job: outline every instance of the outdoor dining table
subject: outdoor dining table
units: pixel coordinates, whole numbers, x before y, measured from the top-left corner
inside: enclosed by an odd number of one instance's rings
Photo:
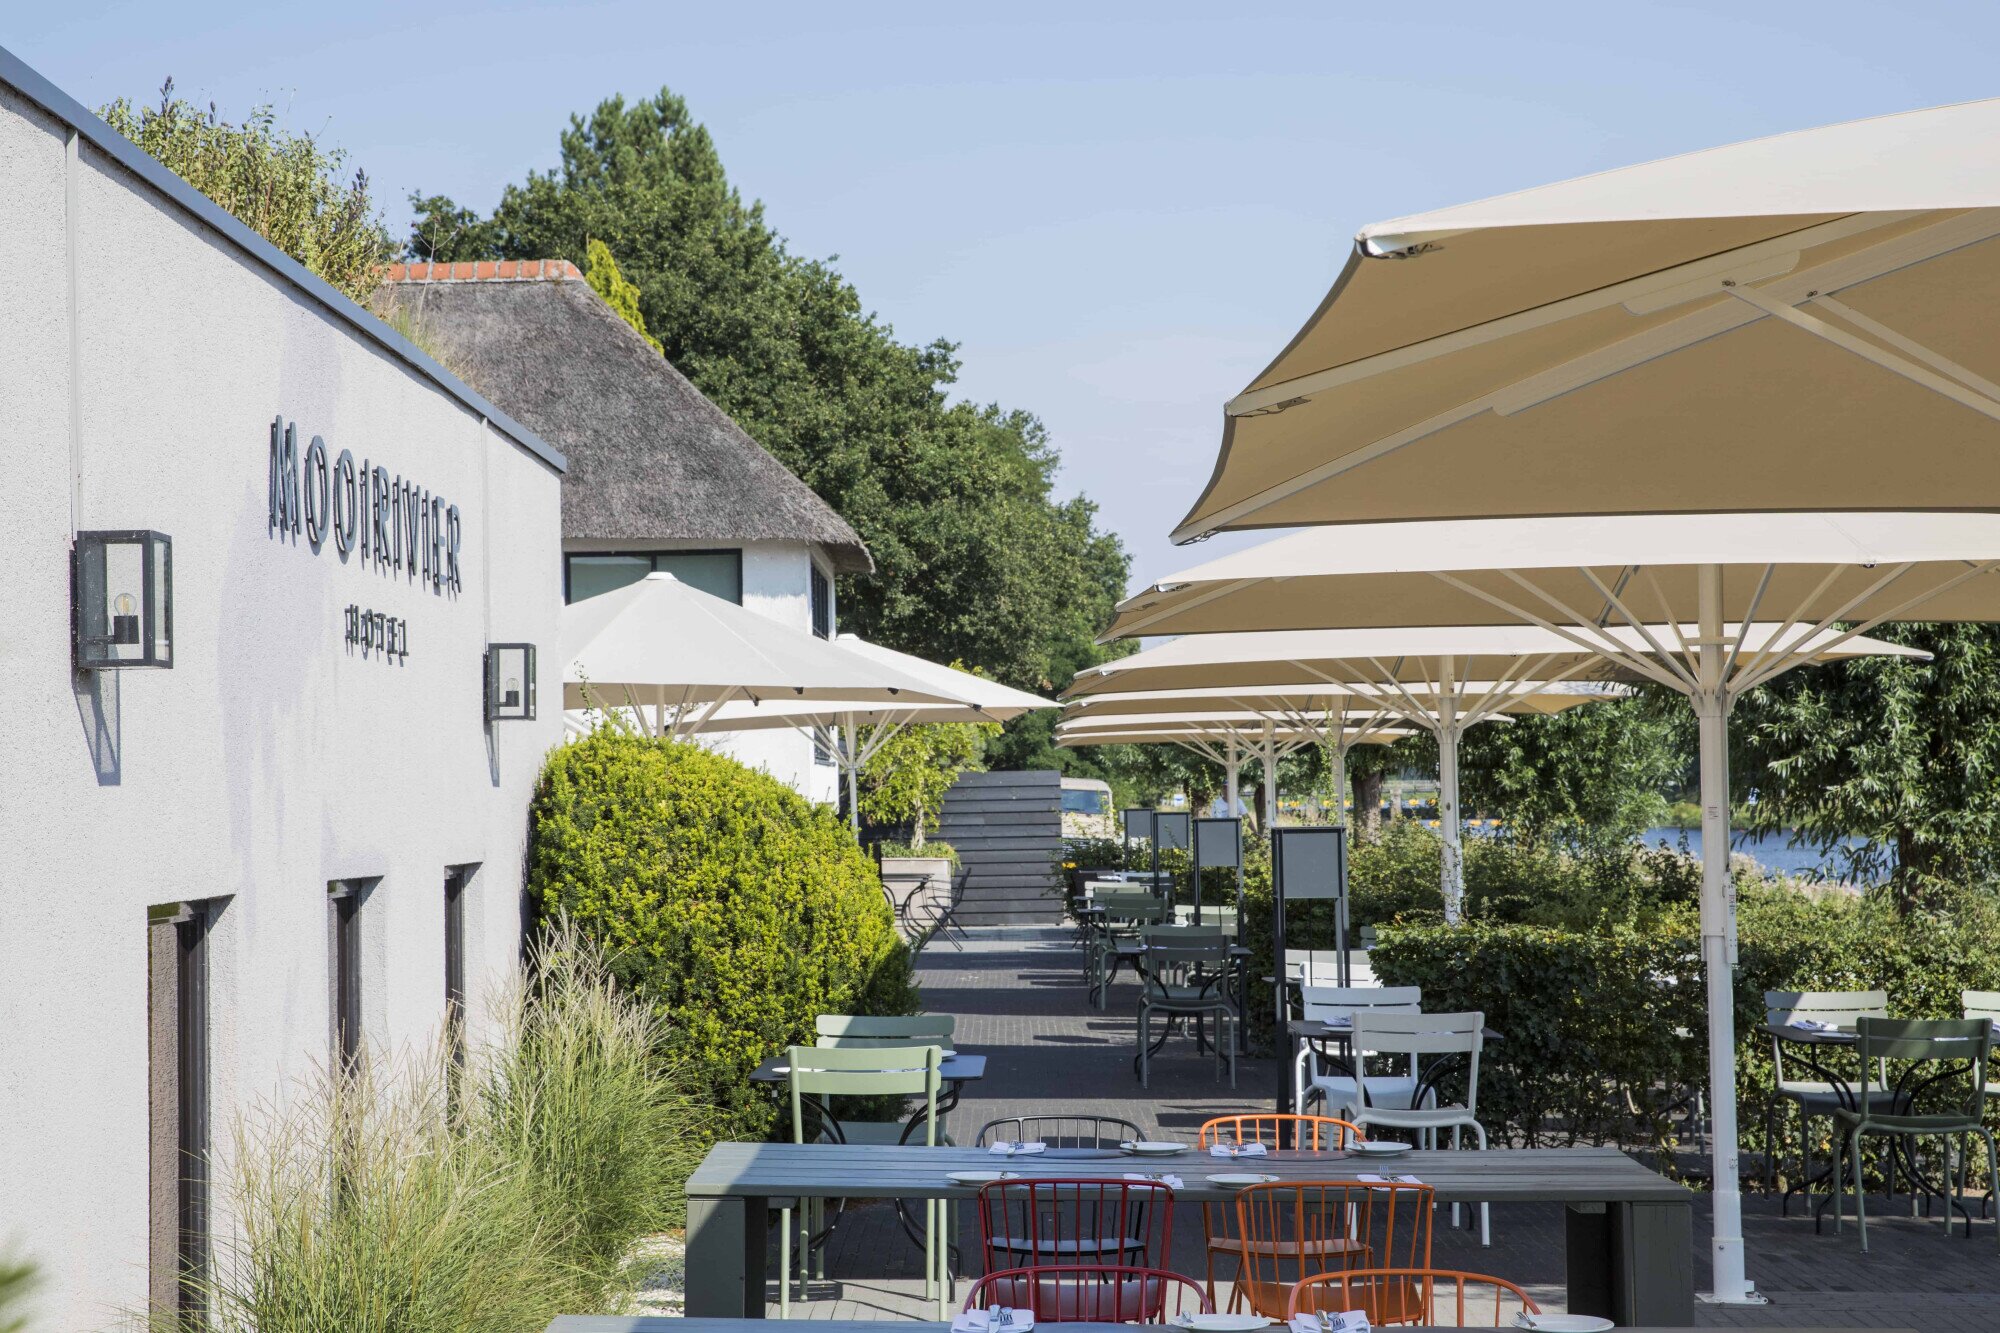
[[[1257,1159],[1257,1171],[1300,1182],[1355,1181],[1363,1174],[1411,1174],[1434,1188],[1438,1202],[1547,1202],[1564,1204],[1568,1310],[1607,1317],[1624,1326],[1676,1326],[1693,1319],[1692,1194],[1611,1147],[1550,1149],[1493,1148],[1475,1152],[1413,1150],[1390,1161],[1341,1152],[1274,1152]],[[762,1318],[765,1304],[768,1213],[777,1200],[802,1198],[971,1199],[979,1189],[948,1180],[950,1172],[1003,1169],[1027,1178],[1076,1178],[1079,1168],[1073,1160],[996,1155],[984,1149],[773,1143],[719,1143],[687,1181],[686,1313],[692,1318]],[[1191,1148],[1178,1156],[1105,1162],[1105,1175],[1121,1175],[1127,1170],[1178,1175],[1177,1202],[1228,1202],[1236,1192],[1205,1177],[1231,1164]]]
[[[1851,1024],[1822,1029],[1766,1022],[1760,1029],[1767,1035],[1797,1048],[1790,1057],[1830,1088],[1846,1110],[1854,1110],[1860,1102],[1854,1085],[1822,1057],[1828,1050],[1852,1050],[1859,1046],[1859,1034]],[[1911,1137],[1904,1135],[1889,1136],[1890,1147],[1908,1177],[1926,1195],[1926,1211],[1931,1197],[1969,1217],[1969,1210],[1945,1186],[1933,1182],[1918,1166]],[[1905,1107],[1932,1081],[1950,1074],[1918,1078],[1916,1065],[1906,1069],[1893,1085],[1894,1103]],[[1826,1209],[1834,1202],[1830,1188],[1833,1172],[1831,1161],[1823,1171],[1795,1187],[1811,1199],[1811,1187],[1823,1183],[1829,1186],[1826,1196],[1813,1206],[1816,1231]]]

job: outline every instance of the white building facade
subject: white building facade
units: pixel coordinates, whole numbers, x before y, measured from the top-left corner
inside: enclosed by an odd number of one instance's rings
[[[238,1112],[275,1099],[358,1042],[387,1053],[434,1043],[454,1002],[477,1031],[491,995],[512,976],[521,951],[526,813],[542,757],[560,735],[560,453],[173,178],[6,52],[0,52],[0,236],[14,268],[0,295],[0,730],[9,760],[0,772],[0,907],[7,922],[0,985],[0,1236],[42,1271],[33,1327],[92,1330],[172,1296],[189,1220],[202,1224],[200,1186],[177,1169],[192,1151],[225,1145]],[[77,671],[73,665],[71,559],[80,532],[150,530],[171,538],[171,668]],[[485,662],[493,644],[536,644],[536,673],[510,682],[539,701],[534,720],[488,720]]]

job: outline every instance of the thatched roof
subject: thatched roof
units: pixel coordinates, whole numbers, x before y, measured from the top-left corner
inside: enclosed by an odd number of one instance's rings
[[[837,572],[868,572],[873,564],[859,536],[840,516],[710,401],[602,301],[572,265],[560,261],[395,265],[374,301],[383,316],[411,329],[420,343],[507,412],[567,454],[569,470],[562,483],[564,539],[715,541],[780,540],[819,545]]]

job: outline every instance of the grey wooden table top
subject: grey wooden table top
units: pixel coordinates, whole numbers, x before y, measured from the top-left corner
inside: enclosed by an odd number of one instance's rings
[[[951,1056],[944,1058],[940,1065],[940,1077],[946,1082],[969,1082],[983,1079],[987,1061],[985,1055],[955,1052]],[[789,1070],[787,1063],[788,1054],[780,1053],[767,1058],[750,1075],[750,1081],[762,1083],[782,1083],[787,1081]],[[894,1048],[884,1048],[886,1052],[893,1052]]]
[[[1275,1152],[1263,1157],[1230,1161],[1193,1148],[1172,1157],[1129,1157],[1082,1166],[1077,1161],[1030,1156],[1000,1157],[980,1148],[723,1142],[714,1146],[686,1184],[692,1198],[797,1196],[864,1198],[963,1198],[976,1196],[978,1188],[948,1181],[950,1172],[1003,1169],[1027,1178],[1117,1177],[1128,1171],[1182,1177],[1176,1196],[1187,1201],[1225,1201],[1235,1196],[1233,1187],[1208,1182],[1208,1174],[1263,1173],[1294,1181],[1351,1181],[1366,1173],[1384,1176],[1413,1175],[1447,1201],[1602,1203],[1607,1202],[1691,1203],[1689,1192],[1612,1148],[1497,1149],[1454,1151],[1416,1151],[1384,1158],[1341,1152]]]
[[[699,1319],[674,1319],[657,1315],[561,1315],[548,1328],[548,1333],[765,1333],[948,1333],[949,1323],[925,1323],[916,1319]],[[1060,1323],[1049,1326],[1065,1333],[1128,1333],[1146,1326],[1132,1323]],[[1624,1329],[1623,1333],[1697,1333],[1687,1327],[1645,1327],[1641,1329]],[[1398,1325],[1395,1333],[1457,1333],[1418,1325]],[[1815,1333],[1810,1329],[1764,1329],[1764,1333]],[[1884,1329],[1883,1333],[1916,1333],[1916,1329]],[[1151,1325],[1166,1330],[1175,1325]]]

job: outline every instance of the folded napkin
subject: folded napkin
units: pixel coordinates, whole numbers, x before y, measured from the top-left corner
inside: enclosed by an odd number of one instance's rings
[[[1391,1177],[1386,1177],[1378,1174],[1362,1173],[1357,1176],[1358,1180],[1365,1183],[1388,1183],[1392,1181],[1399,1183],[1412,1184],[1422,1184],[1418,1177],[1410,1174],[1402,1174]]]
[[[1237,1144],[1219,1143],[1211,1145],[1209,1149],[1210,1155],[1221,1158],[1260,1157],[1266,1155],[1268,1151],[1267,1146],[1259,1141],[1247,1144]]]
[[[1046,1150],[1046,1143],[1037,1141],[1003,1141],[992,1144],[989,1150],[992,1154],[1006,1156],[1039,1154]]]
[[[1169,1173],[1156,1176],[1140,1173],[1124,1172],[1124,1180],[1146,1183],[1160,1183],[1171,1189],[1179,1189],[1184,1188],[1184,1180],[1180,1176]]]
[[[1787,1025],[1793,1028],[1804,1031],[1815,1032],[1834,1031],[1836,1025],[1819,1020],[1809,1019],[1794,1019]]]
[[[1370,1326],[1365,1310],[1300,1314],[1292,1317],[1289,1323],[1294,1333],[1370,1333]]]
[[[1029,1323],[1032,1317],[1029,1311],[1016,1311],[1006,1307],[995,1306],[990,1309],[973,1309],[963,1311],[954,1318],[951,1325],[952,1333],[995,1333],[1007,1326],[1002,1320],[1001,1315],[1012,1316],[1012,1323],[1017,1324]]]

